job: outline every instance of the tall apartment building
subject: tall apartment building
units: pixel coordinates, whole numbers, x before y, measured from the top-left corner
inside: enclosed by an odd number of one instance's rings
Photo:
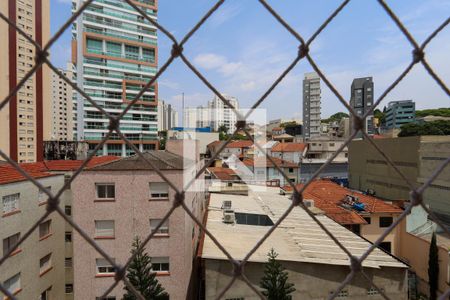
[[[199,128],[208,127],[211,125],[210,122],[210,117],[209,108],[206,106],[199,106],[195,108],[186,108],[183,113],[183,127],[188,128]]]
[[[224,125],[228,128],[228,132],[231,133],[235,131],[236,127],[237,117],[233,110],[226,105],[218,96],[214,96],[213,100],[209,101],[207,106],[199,106],[195,108],[186,108],[183,113],[183,126],[187,128],[194,128],[211,127],[213,131],[218,131],[219,127]],[[223,94],[221,95],[228,100],[232,106],[239,110],[239,104],[237,98]]]
[[[321,99],[320,78],[317,73],[313,72],[309,73],[306,73],[303,82],[303,131],[304,141],[314,137],[320,136],[321,112]]]
[[[72,87],[54,72],[52,72],[52,99],[51,112],[52,116],[51,123],[51,140],[72,141],[73,139],[73,118]],[[72,65],[68,63],[67,70],[60,69],[61,72],[70,79],[73,79]]]
[[[99,105],[113,115],[119,115],[136,96],[144,85],[155,75],[157,67],[157,35],[156,28],[133,8],[124,1],[100,0],[95,0],[82,14],[75,23],[72,31],[73,35],[72,58],[76,68],[77,84]],[[157,133],[158,128],[157,117],[157,83],[146,91],[121,120],[120,131],[142,151],[158,148]],[[94,149],[108,131],[109,120],[81,95],[77,94],[77,126],[76,135],[78,140],[88,141],[90,150]],[[117,155],[128,156],[135,152],[119,138],[116,133],[103,146],[103,155]],[[140,0],[133,2],[138,6],[150,17],[156,19],[157,13],[157,5],[156,0]],[[80,0],[74,0],[74,11],[84,2]]]
[[[351,87],[351,94],[350,105],[355,111],[358,116],[362,116],[370,109],[373,104],[374,100],[374,85],[372,77],[366,77],[362,78],[357,78],[353,80]],[[373,111],[366,119],[363,128],[363,130],[369,134],[369,135],[374,134],[373,119]],[[353,133],[353,118],[350,119],[351,132]],[[361,138],[363,133],[360,132],[354,137]]]
[[[227,127],[229,133],[235,132],[236,128],[237,117],[233,110],[226,105],[216,94],[213,99],[208,102],[209,115],[210,119],[210,126],[213,130],[217,131],[223,125]],[[224,94],[221,95],[237,110],[239,110],[239,104],[237,98]]]
[[[400,128],[402,125],[416,121],[415,120],[415,102],[411,100],[405,100],[401,101],[395,101],[389,102],[385,115],[385,122],[386,122],[385,126],[387,129]]]
[[[164,101],[160,100],[158,102],[158,131],[166,131],[178,126],[178,113],[171,104],[165,103]]]
[[[11,99],[9,103],[0,111],[0,149],[17,162],[28,162],[39,161],[43,159],[43,140],[49,138],[51,123],[46,120],[50,120],[50,72],[48,67],[44,66],[37,71]],[[14,29],[5,22],[0,22],[0,34],[3,38],[3,45],[0,49],[0,74],[4,74],[0,82],[0,99],[2,100],[15,88],[18,83],[34,65],[36,52],[35,47]],[[40,45],[45,45],[50,35],[49,0],[2,0],[0,4],[0,11]]]

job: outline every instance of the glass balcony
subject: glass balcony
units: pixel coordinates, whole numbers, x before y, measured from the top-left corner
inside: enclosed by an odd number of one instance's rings
[[[147,43],[153,45],[157,45],[157,41],[155,39],[151,39],[147,37],[144,37],[141,39],[126,34],[114,33],[107,31],[107,29],[103,30],[96,29],[87,27],[86,29],[85,27],[85,31],[88,32],[99,34],[106,36],[114,37],[142,43]]]

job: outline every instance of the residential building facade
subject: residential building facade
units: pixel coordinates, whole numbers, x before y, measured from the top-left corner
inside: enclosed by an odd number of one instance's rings
[[[195,108],[188,108],[184,109],[183,116],[183,127],[188,128],[197,128],[210,127],[211,124],[210,119],[210,115],[208,107],[204,106],[199,106]]]
[[[226,126],[228,133],[235,132],[236,128],[237,117],[233,110],[226,105],[216,94],[213,99],[208,102],[208,107],[210,116],[211,128],[216,131],[222,126]],[[224,94],[221,95],[239,112],[239,104],[237,98],[235,97]]]
[[[96,103],[112,115],[118,115],[133,101],[140,91],[155,75],[157,67],[157,29],[137,11],[124,1],[94,0],[84,11],[74,24],[72,31],[73,36],[72,55],[73,62],[76,66],[76,82]],[[141,151],[157,149],[158,145],[157,135],[158,127],[157,115],[158,101],[158,91],[156,83],[145,91],[141,97],[122,118],[120,124],[120,131]],[[95,108],[92,104],[77,93],[77,127],[76,134],[78,140],[88,141],[90,150],[93,150],[108,132],[109,119]],[[128,156],[134,154],[134,150],[130,147],[114,133],[104,145],[100,155],[117,155]],[[156,20],[157,12],[157,2],[153,0],[141,0],[134,3],[150,17]],[[74,11],[85,1],[75,0]]]
[[[220,158],[225,160],[229,158],[234,155],[235,157],[240,158],[246,157],[249,152],[253,150],[253,141],[249,140],[238,140],[228,143],[226,146],[219,155]]]
[[[58,215],[54,213],[45,218],[24,242],[12,252],[13,248],[19,239],[24,236],[31,227],[46,213],[47,195],[8,164],[0,165],[0,199],[1,203],[0,236],[3,246],[2,257],[8,253],[10,254],[6,261],[1,265],[0,281],[5,288],[19,299],[72,299],[66,298],[65,273],[65,263],[69,264],[65,259],[65,244],[64,240],[65,230],[64,220]],[[64,176],[36,170],[36,163],[20,165],[35,179],[46,188],[54,192],[62,188],[64,181]],[[1,299],[7,299],[1,295]]]
[[[390,129],[399,128],[403,125],[408,123],[415,122],[415,102],[411,100],[404,100],[402,101],[393,101],[388,104],[385,114],[385,125],[386,129]]]
[[[306,141],[312,137],[320,136],[321,108],[321,97],[320,78],[316,72],[312,72],[310,73],[306,73],[303,82],[303,137]]]
[[[252,180],[261,181],[272,182],[271,184],[278,186],[282,186],[288,184],[288,182],[281,172],[277,169],[281,169],[288,178],[289,181],[295,183],[299,183],[300,174],[299,173],[299,168],[298,164],[288,161],[283,160],[275,157],[272,157],[273,162],[265,157],[256,157],[253,159],[245,159],[242,161],[243,165],[251,171],[250,177],[248,172],[244,169],[238,165],[235,166],[236,170],[235,171],[241,178],[247,182],[251,182]]]
[[[166,131],[178,126],[178,113],[171,104],[169,104],[159,99],[158,104],[158,131]]]
[[[305,155],[307,148],[307,144],[301,143],[279,143],[272,147],[270,156],[275,157],[284,160],[296,163],[296,164],[300,164],[304,155]]]
[[[0,149],[16,162],[31,162],[43,160],[43,141],[50,138],[51,130],[51,116],[50,112],[51,100],[51,92],[50,69],[44,65],[27,80],[23,86],[0,111]],[[9,26],[5,21],[0,23],[0,33],[3,38],[3,45],[0,50],[0,73],[5,75],[0,82],[0,98],[4,100],[17,85],[27,73],[35,65],[36,47],[26,40],[13,26]],[[50,0],[5,0],[0,2],[0,12],[19,27],[41,46],[46,44],[50,36]]]
[[[68,83],[55,73],[52,71],[52,99],[51,112],[52,116],[51,123],[52,123],[51,130],[51,140],[69,141],[73,141],[73,119],[72,88]],[[72,64],[68,64],[67,70],[60,69],[58,70],[71,80],[73,77]]]
[[[278,254],[277,259],[288,272],[289,282],[294,284],[295,291],[291,295],[293,299],[327,299],[337,288],[350,271],[348,255],[337,246],[327,234],[300,206],[296,206],[249,258],[245,266],[245,273],[251,285],[261,292],[260,284],[268,258],[267,254],[272,249]],[[278,221],[293,202],[287,197],[279,194],[279,189],[269,187],[262,191],[249,189],[249,196],[233,195],[216,193],[211,194],[207,216],[206,227],[211,234],[219,238],[221,244],[235,260],[242,260],[260,240],[271,226]],[[375,249],[362,264],[364,273],[369,274],[371,280],[391,299],[408,299],[406,274],[408,266],[395,257],[388,254],[379,249]],[[204,292],[203,299],[216,299],[231,279],[233,274],[232,266],[226,256],[214,243],[209,236],[205,235],[201,254]],[[359,255],[368,249],[371,243],[330,219],[318,210],[314,210],[316,217],[324,227],[334,234],[352,255]],[[366,278],[359,271],[339,294],[337,298],[354,299],[373,299],[382,297]],[[258,299],[260,298],[239,276],[222,297],[226,299]],[[296,230],[303,227],[306,230]]]
[[[98,166],[81,173],[72,185],[73,198],[73,219],[118,263],[123,265],[130,256],[131,245],[135,236],[145,239],[156,227],[173,205],[175,193],[145,160],[136,155]],[[146,251],[152,258],[152,268],[161,284],[169,294],[171,299],[191,299],[189,288],[194,258],[196,254],[199,232],[199,228],[183,209],[176,209],[146,246]],[[78,234],[74,232],[74,289],[77,299],[93,299],[102,295],[107,288],[114,283],[114,271],[111,265],[106,261]],[[195,161],[187,166],[185,158],[170,152],[161,150],[144,152],[144,157],[158,166],[165,176],[179,188],[188,183],[183,179],[188,178],[196,171]],[[202,219],[205,201],[201,186],[199,190],[186,191],[185,203],[197,218]],[[119,283],[109,295],[120,300],[124,293],[123,284]]]
[[[370,109],[374,102],[374,85],[372,77],[365,77],[363,78],[357,78],[353,80],[351,87],[351,92],[350,105],[354,110],[357,116],[361,117]],[[363,130],[370,135],[374,134],[373,116],[373,112],[367,116],[363,125]],[[353,134],[353,118],[350,118],[350,130]],[[355,138],[362,138],[362,133],[358,132]]]

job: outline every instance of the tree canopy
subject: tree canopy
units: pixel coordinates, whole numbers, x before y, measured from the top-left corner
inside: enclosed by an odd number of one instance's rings
[[[439,108],[437,109],[430,109],[420,110],[416,110],[416,117],[435,116],[437,116],[450,117],[450,108]]]
[[[398,136],[401,137],[411,136],[434,135],[450,135],[450,121],[444,120],[437,120],[439,121],[428,122],[421,124],[413,123],[409,123],[401,126],[401,130]]]
[[[343,112],[339,112],[334,114],[333,115],[326,119],[322,119],[321,122],[324,123],[329,123],[337,121],[339,121],[343,118],[347,118],[350,116],[347,113]]]
[[[288,273],[283,267],[280,262],[275,259],[279,255],[272,248],[268,254],[268,263],[265,264],[264,275],[261,280],[260,285],[263,290],[262,294],[267,297],[268,300],[288,300],[292,299],[291,293],[295,292],[294,284],[287,282],[288,278]]]

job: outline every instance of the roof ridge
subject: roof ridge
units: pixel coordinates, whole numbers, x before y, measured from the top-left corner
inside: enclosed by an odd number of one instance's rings
[[[148,151],[144,153],[147,153],[153,157],[161,161],[162,161],[174,169],[178,168],[174,165],[175,164],[169,162],[165,159],[161,157],[159,157],[155,155],[154,155],[153,151]],[[156,150],[154,151],[159,151],[166,152],[171,154],[175,154],[167,150]]]

